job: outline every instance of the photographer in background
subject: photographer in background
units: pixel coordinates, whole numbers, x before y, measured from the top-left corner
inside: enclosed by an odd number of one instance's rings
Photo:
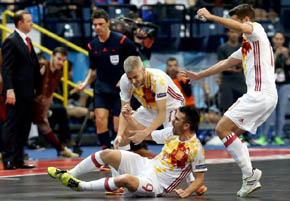
[[[135,44],[139,49],[140,55],[142,60],[145,67],[149,67],[150,66],[149,61],[151,57],[152,47],[157,31],[157,26],[148,22],[143,22],[142,18],[136,13],[130,12],[126,17],[131,19],[135,21],[136,25],[136,29],[134,31],[133,39],[135,43]]]
[[[145,67],[149,67],[150,66],[149,61],[151,57],[152,46],[154,42],[158,27],[156,25],[149,22],[143,22],[142,18],[136,13],[132,12],[130,12],[124,17],[122,17],[113,19],[112,18],[111,29],[122,33],[127,36],[130,40],[134,41],[135,45],[138,47],[140,56]]]

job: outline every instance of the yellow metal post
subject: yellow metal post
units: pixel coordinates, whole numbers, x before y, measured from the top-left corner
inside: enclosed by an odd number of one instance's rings
[[[68,81],[67,83],[68,79],[68,61],[66,60],[63,67],[63,99],[64,97],[63,102],[63,104],[66,109],[68,102]]]
[[[6,27],[7,21],[7,15],[10,15],[12,18],[14,15],[14,13],[12,11],[8,10],[7,10],[3,12],[2,15],[2,24],[5,28]],[[5,41],[6,37],[6,32],[3,28],[2,33],[2,43]]]

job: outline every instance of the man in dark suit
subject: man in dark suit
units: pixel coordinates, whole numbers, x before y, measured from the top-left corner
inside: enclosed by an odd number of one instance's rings
[[[29,12],[24,10],[18,10],[14,16],[14,23],[17,29],[4,41],[2,48],[2,58],[3,62],[2,67],[3,89],[3,94],[6,99],[6,117],[7,119],[5,123],[3,135],[4,149],[3,155],[4,169],[29,168],[33,168],[34,166],[24,164],[24,146],[27,141],[32,121],[32,110],[33,98],[35,94],[40,92],[41,81],[40,78],[39,63],[31,42],[27,35],[32,30],[32,18]]]

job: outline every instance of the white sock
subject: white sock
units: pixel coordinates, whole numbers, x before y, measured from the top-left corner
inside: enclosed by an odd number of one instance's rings
[[[246,160],[248,164],[250,164],[249,168],[251,168],[250,174],[248,170],[247,172],[248,173],[242,174],[246,176],[242,178],[246,178],[252,176],[253,172],[253,169],[250,157],[248,148],[246,143],[244,143],[244,141],[240,139],[241,143],[242,141],[243,149],[245,156],[244,160]]]
[[[80,175],[97,170],[103,165],[104,165],[104,163],[100,157],[100,152],[95,152],[83,160],[72,169],[68,172],[74,177],[78,178]]]
[[[222,141],[229,152],[232,156],[235,161],[241,169],[243,176],[243,178],[246,178],[251,176],[252,174],[252,167],[251,160],[250,160],[248,148],[246,146],[234,133],[231,134],[223,138]]]
[[[86,191],[108,191],[110,192],[118,189],[119,187],[116,186],[113,177],[106,177],[101,179],[88,182],[81,181],[80,184],[80,186],[81,190]]]

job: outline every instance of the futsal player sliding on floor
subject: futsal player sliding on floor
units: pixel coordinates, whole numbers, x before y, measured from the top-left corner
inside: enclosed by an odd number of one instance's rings
[[[109,191],[113,191],[122,187],[126,188],[124,196],[163,196],[170,192],[174,191],[179,197],[184,198],[189,196],[194,192],[198,195],[202,195],[207,189],[204,185],[204,174],[207,170],[205,162],[204,150],[196,135],[200,118],[198,111],[192,106],[184,106],[179,109],[173,121],[173,127],[169,127],[162,130],[152,132],[147,138],[164,145],[160,154],[153,159],[149,159],[128,151],[118,150],[112,150],[108,149],[94,153],[82,161],[72,169],[67,171],[58,169],[54,167],[48,167],[48,174],[54,178],[59,178],[64,185],[76,191],[98,191],[102,192]],[[94,171],[106,164],[110,165],[112,171],[119,173],[114,177],[109,177],[87,182],[77,179],[81,175]],[[130,106],[122,108],[122,113],[125,119],[133,118]],[[189,185],[184,189],[175,189],[184,178]]]

